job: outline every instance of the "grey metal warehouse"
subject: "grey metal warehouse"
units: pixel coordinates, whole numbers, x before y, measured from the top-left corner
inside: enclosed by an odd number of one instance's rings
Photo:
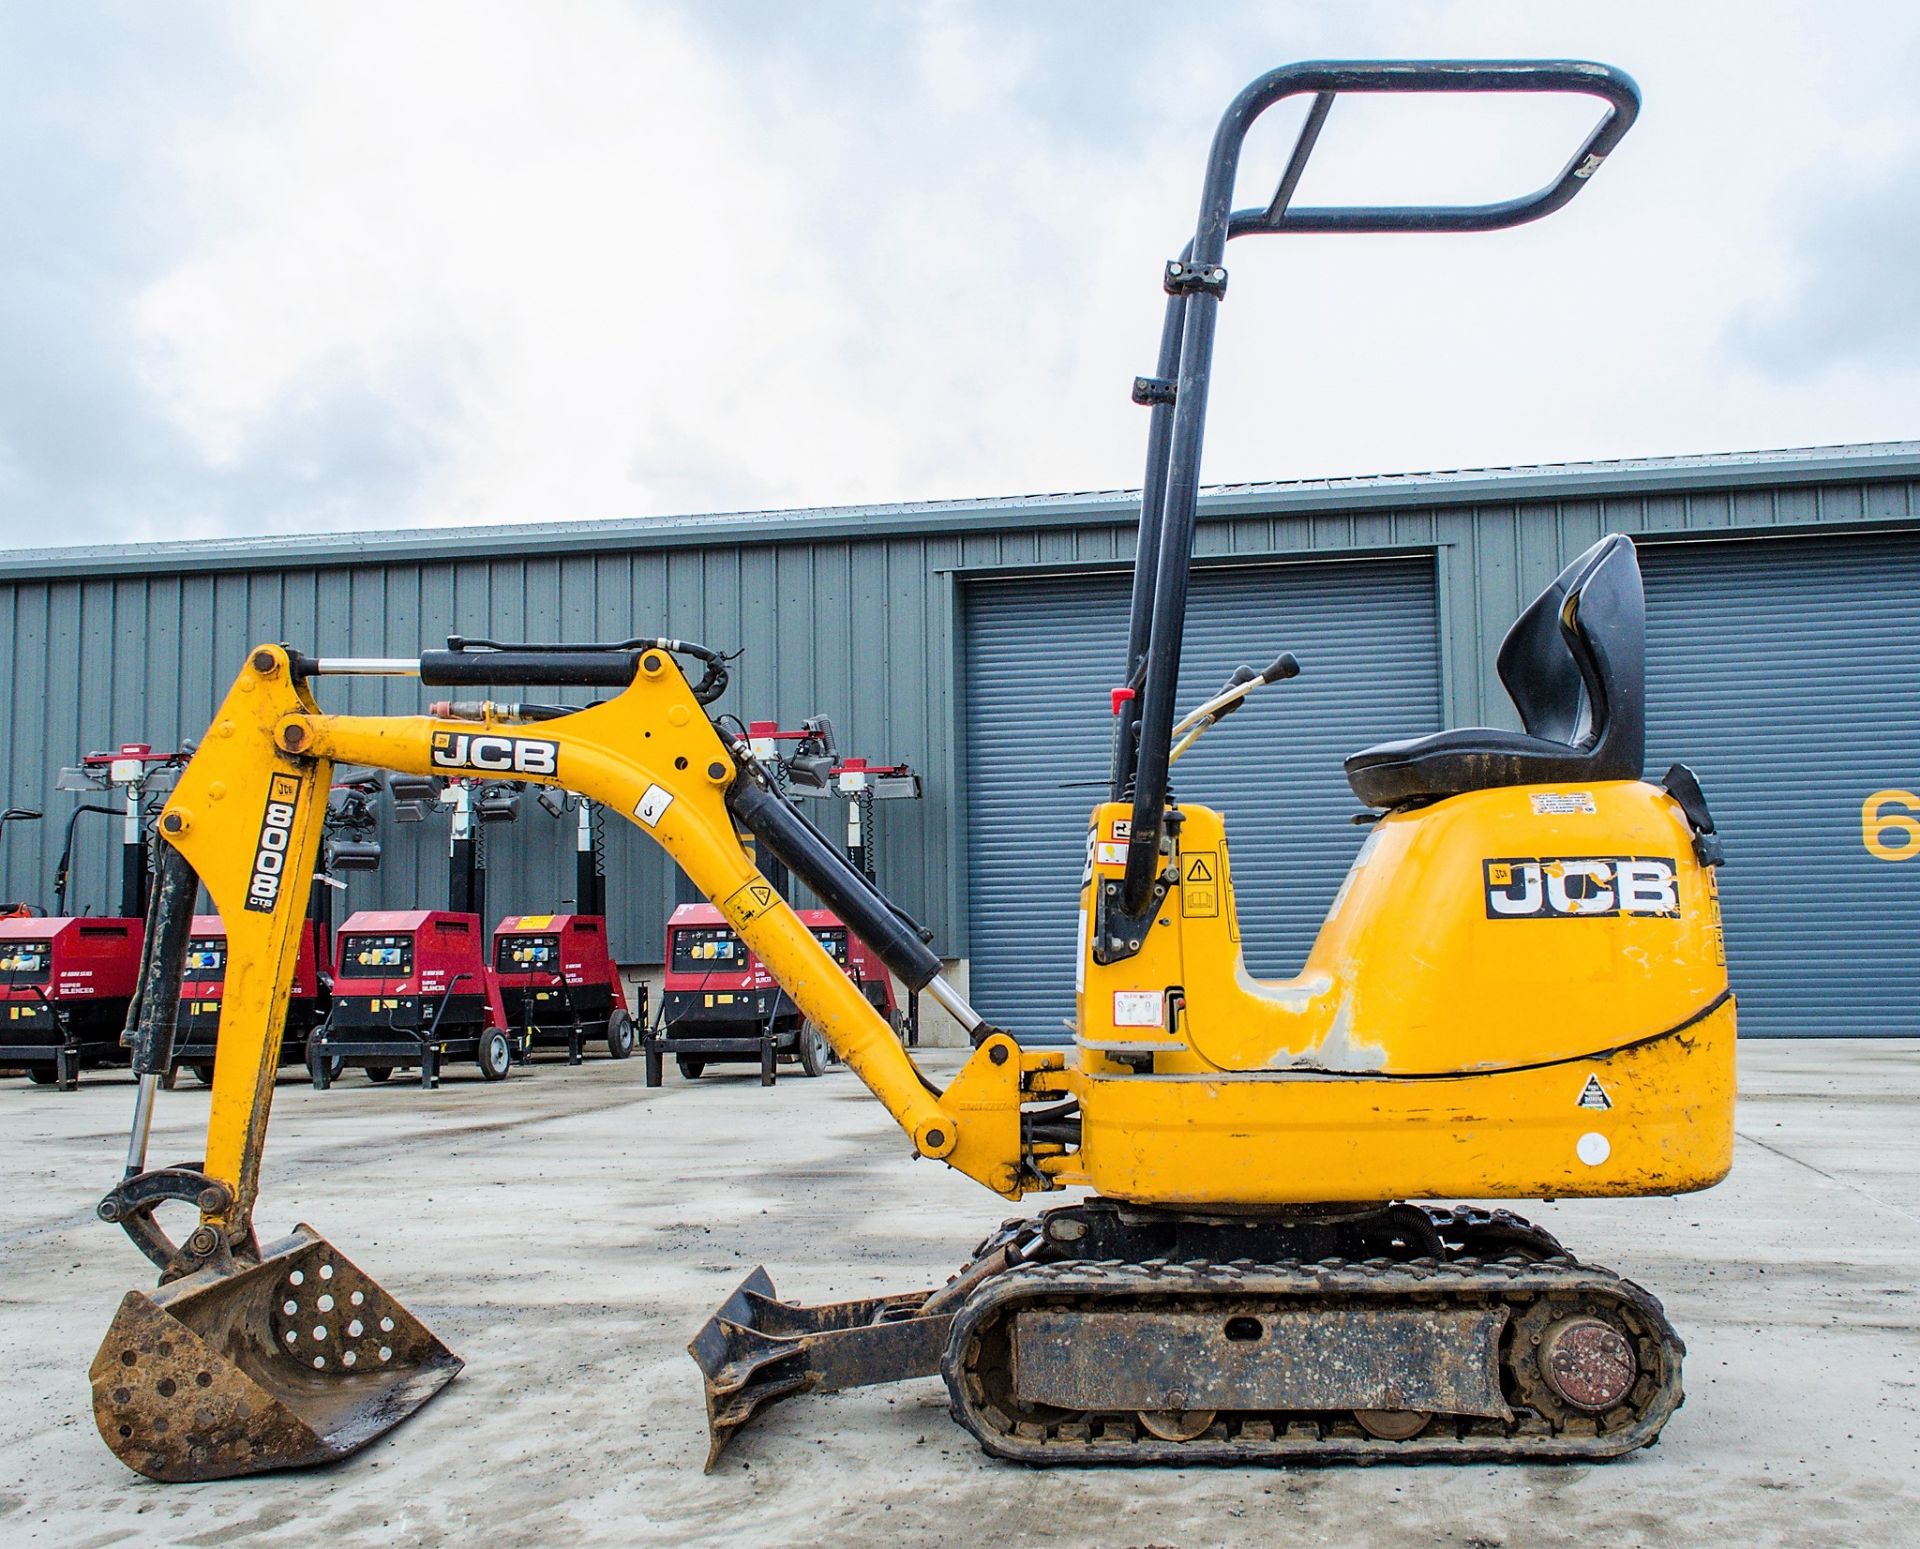
[[[1517,724],[1492,665],[1505,625],[1572,555],[1609,529],[1640,539],[1649,606],[1649,775],[1683,759],[1702,776],[1730,853],[1723,884],[1730,961],[1748,1035],[1920,1034],[1920,833],[1920,442],[1768,453],[1214,488],[1203,497],[1181,698],[1198,701],[1236,665],[1293,649],[1305,670],[1228,721],[1180,770],[1179,793],[1229,810],[1249,966],[1266,975],[1296,968],[1359,840],[1340,759],[1368,743],[1459,723]],[[1032,1039],[1059,1032],[1070,1007],[1075,908],[1086,812],[1106,769],[1109,689],[1119,673],[1134,496],[1119,492],[705,517],[16,553],[0,590],[0,639],[13,647],[0,683],[0,798],[65,814],[54,773],[82,752],[134,740],[168,747],[200,733],[251,642],[282,639],[325,655],[406,655],[453,632],[505,639],[619,638],[653,631],[743,651],[723,708],[746,718],[832,717],[844,751],[911,763],[925,774],[926,799],[884,809],[882,880],[964,967],[981,1010]],[[562,908],[572,887],[567,832],[529,801],[518,823],[487,831],[492,913]],[[658,963],[666,914],[683,888],[659,854],[616,822],[609,855],[614,941],[623,963]],[[445,822],[386,830],[387,864],[350,882],[349,908],[445,903]],[[57,822],[8,828],[0,896],[45,899],[59,839]],[[417,683],[328,680],[324,703],[392,714],[422,708]],[[113,896],[106,827],[86,833],[73,897],[103,913]]]

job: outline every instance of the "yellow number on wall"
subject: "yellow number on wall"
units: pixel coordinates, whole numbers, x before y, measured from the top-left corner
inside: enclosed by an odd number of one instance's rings
[[[1905,790],[1887,789],[1870,794],[1862,805],[1862,837],[1866,851],[1880,859],[1892,862],[1908,860],[1920,855],[1920,795]]]

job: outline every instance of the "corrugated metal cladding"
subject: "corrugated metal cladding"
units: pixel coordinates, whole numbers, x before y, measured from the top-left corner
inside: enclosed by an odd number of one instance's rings
[[[1920,535],[1678,545],[1646,550],[1643,561],[1649,600],[1649,773],[1683,760],[1699,773],[1729,850],[1721,881],[1729,960],[1743,1034],[1769,1036],[1920,1034],[1920,865],[1907,865],[1920,833],[1920,675]]]
[[[926,800],[883,808],[882,877],[903,904],[932,926],[944,954],[968,955],[970,821],[962,749],[961,599],[969,589],[1027,574],[1112,570],[1132,554],[1132,498],[1121,494],[710,518],[11,554],[0,588],[0,800],[66,813],[72,798],[51,789],[57,766],[124,739],[166,744],[199,734],[250,643],[278,639],[330,654],[406,655],[450,633],[550,639],[663,632],[745,650],[721,709],[751,719],[831,715],[847,751],[911,762],[925,774]],[[1601,531],[1622,530],[1655,542],[1915,527],[1920,521],[1920,444],[1778,454],[1228,488],[1204,496],[1197,552],[1205,564],[1269,566],[1287,560],[1414,558],[1433,569],[1438,590],[1440,696],[1446,721],[1515,724],[1492,664],[1500,635],[1523,602]],[[572,892],[568,830],[528,802],[519,825],[491,829],[493,912],[556,906]],[[624,961],[656,961],[673,886],[663,859],[623,823],[610,824],[613,940]],[[351,907],[438,902],[444,895],[444,820],[388,832],[389,867],[351,881]],[[0,897],[46,898],[60,834],[52,821],[9,826],[0,845]],[[411,683],[325,681],[323,703],[363,711],[414,711],[429,697]],[[114,893],[108,823],[85,829],[74,897],[99,911]],[[1245,714],[1302,733],[1301,710],[1317,692],[1312,640],[1302,640],[1309,675]],[[1102,744],[1109,724],[1104,693],[1060,717]],[[1920,866],[1883,862],[1882,886],[1920,884]],[[1784,588],[1796,584],[1791,542],[1765,563]],[[1264,624],[1233,644],[1232,660],[1255,656],[1268,642]],[[1887,773],[1888,789],[1915,790],[1920,768]],[[1296,905],[1261,882],[1262,912]],[[1849,960],[1866,977],[1893,970],[1856,952]],[[1879,643],[1846,670],[1877,671]],[[1246,799],[1233,804],[1236,833],[1245,826]],[[1728,820],[1736,858],[1747,838]]]
[[[885,544],[873,544],[856,571],[851,544],[580,554],[570,556],[67,580],[0,588],[0,638],[20,642],[1,681],[4,797],[63,815],[71,798],[51,790],[55,770],[82,752],[132,740],[168,747],[201,734],[253,642],[284,639],[322,655],[407,656],[454,633],[510,639],[618,639],[653,631],[744,650],[720,709],[758,718],[831,714],[845,750],[924,765],[944,749],[945,626],[926,602],[926,557],[910,544],[897,574]],[[490,914],[554,909],[573,895],[572,822],[551,819],[528,797],[516,823],[487,825]],[[607,822],[611,931],[622,961],[657,961],[673,890],[665,857],[624,820]],[[439,815],[420,825],[387,825],[381,870],[352,874],[335,919],[356,908],[445,906],[447,819]],[[908,907],[928,913],[949,781],[935,781],[930,801],[888,803],[881,837],[888,880]],[[446,690],[424,690],[412,680],[325,678],[315,688],[323,707],[359,713],[416,713]],[[7,828],[6,897],[46,898],[60,841],[56,822]],[[113,833],[95,818],[82,837],[72,899],[103,913],[117,896]],[[584,700],[543,690],[541,699]]]
[[[1207,735],[1174,770],[1178,796],[1226,811],[1245,957],[1254,973],[1281,978],[1296,973],[1363,836],[1350,820],[1358,809],[1341,770],[1346,754],[1377,741],[1436,730],[1442,717],[1433,561],[1428,558],[1202,570],[1194,579],[1183,647],[1180,704],[1203,701],[1242,661],[1258,668],[1288,648],[1302,661],[1301,677],[1266,690]],[[1060,577],[970,587],[966,603],[967,785],[970,799],[971,999],[988,1019],[1033,1042],[1065,1041],[1073,1008],[1073,965],[1088,808],[1104,798],[1111,722],[1098,713],[1125,653],[1128,600],[1126,576]]]

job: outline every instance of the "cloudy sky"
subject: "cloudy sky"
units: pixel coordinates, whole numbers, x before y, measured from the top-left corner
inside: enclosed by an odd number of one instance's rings
[[[1190,232],[1203,152],[1219,109],[1260,70],[1301,57],[1574,55],[1616,62],[1642,83],[1646,111],[1604,171],[1567,211],[1523,231],[1485,236],[1246,239],[1233,247],[1205,476],[1214,482],[1920,437],[1920,7],[1896,3],[1505,4],[1492,0],[1224,0],[1204,8],[1115,0],[919,3],[757,0],[206,4],[64,2],[0,7],[0,524],[13,545],[660,514],[1127,486],[1137,481],[1145,421],[1126,389],[1154,360],[1161,266]],[[1584,104],[1340,105],[1301,200],[1496,198],[1545,180],[1589,122]],[[1240,202],[1262,200],[1289,138],[1276,122],[1252,142]]]

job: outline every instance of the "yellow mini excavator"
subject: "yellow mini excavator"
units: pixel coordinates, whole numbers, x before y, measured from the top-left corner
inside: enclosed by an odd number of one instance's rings
[[[1135,384],[1153,422],[1108,796],[1092,810],[1081,899],[1074,1046],[1032,1051],[982,1019],[944,979],[920,932],[779,792],[737,722],[709,710],[727,681],[720,652],[673,638],[549,644],[459,638],[407,660],[320,659],[275,643],[252,650],[168,803],[132,1040],[139,1095],[125,1176],[99,1206],[158,1266],[160,1286],[127,1294],[91,1369],[95,1418],[113,1452],[154,1479],[197,1480],[338,1459],[386,1431],[450,1382],[461,1362],[416,1318],[309,1226],[263,1245],[252,1225],[286,1001],[333,768],[347,764],[432,776],[481,774],[567,788],[631,817],[716,905],[927,1159],[954,1167],[1005,1199],[1076,1189],[1069,1203],[1006,1223],[938,1290],[825,1306],[790,1304],[755,1270],[692,1341],[706,1384],[712,1458],[759,1409],[783,1396],[941,1373],[957,1420],[993,1455],[1040,1464],[1608,1458],[1652,1442],[1681,1399],[1681,1342],[1647,1290],[1571,1257],[1550,1234],[1503,1210],[1420,1201],[1668,1194],[1712,1186],[1731,1164],[1735,1034],[1713,869],[1720,843],[1696,780],[1677,764],[1659,785],[1643,781],[1643,602],[1632,544],[1609,536],[1575,560],[1508,633],[1497,663],[1526,731],[1461,729],[1365,749],[1346,768],[1371,825],[1299,977],[1266,983],[1245,970],[1224,818],[1172,794],[1171,765],[1251,692],[1299,670],[1287,654],[1178,718],[1174,705],[1212,345],[1230,236],[1317,231],[1488,231],[1544,216],[1583,189],[1637,111],[1632,81],[1593,63],[1307,63],[1266,74],[1235,100],[1213,141],[1194,241],[1164,272],[1167,307],[1158,373]],[[1337,94],[1574,91],[1605,109],[1558,179],[1529,196],[1477,207],[1294,207],[1293,190]],[[149,1169],[145,1141],[174,1023],[182,955],[201,884],[228,926],[229,966],[204,1159]],[[753,864],[743,830],[823,898],[896,972],[971,1030],[975,1048],[951,1083],[938,1088]],[[587,707],[471,699],[396,718],[329,714],[316,697],[324,678],[358,672],[471,689],[541,684],[606,691]],[[1303,131],[1271,203],[1237,211],[1230,203],[1243,136],[1261,112],[1295,94],[1309,98]],[[178,1243],[155,1217],[163,1203],[185,1202],[199,1221]]]

